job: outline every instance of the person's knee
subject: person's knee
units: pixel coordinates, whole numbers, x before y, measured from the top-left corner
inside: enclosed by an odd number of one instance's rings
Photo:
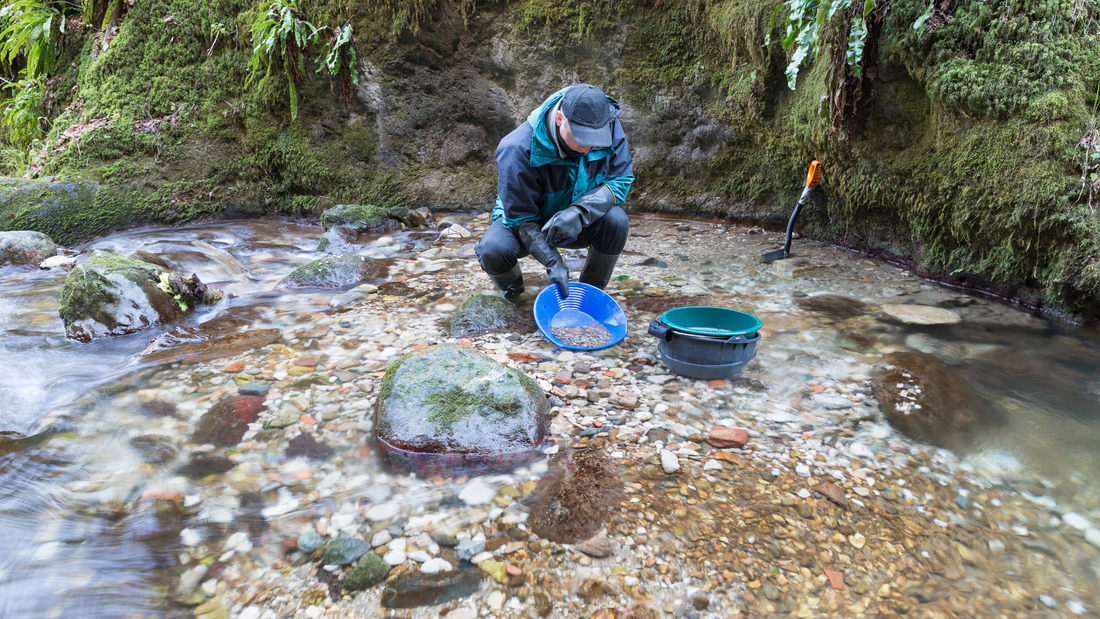
[[[519,248],[510,243],[502,242],[487,235],[474,247],[481,267],[488,275],[496,275],[508,272],[514,267],[519,258]]]
[[[609,210],[604,216],[605,224],[612,235],[622,235],[624,242],[629,230],[629,217],[621,207],[616,205]]]
[[[598,241],[592,244],[603,253],[614,255],[620,254],[625,246],[629,231],[629,218],[623,209],[616,205],[607,212],[600,221],[601,227]]]

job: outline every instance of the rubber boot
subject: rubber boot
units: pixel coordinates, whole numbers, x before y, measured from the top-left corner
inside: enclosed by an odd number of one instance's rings
[[[501,297],[513,304],[517,303],[518,299],[525,289],[524,286],[522,272],[518,262],[512,269],[505,273],[490,276],[493,281],[500,291]]]
[[[596,287],[602,290],[606,287],[610,280],[619,255],[610,255],[599,252],[593,248],[589,248],[588,255],[585,265],[580,275],[579,281]]]

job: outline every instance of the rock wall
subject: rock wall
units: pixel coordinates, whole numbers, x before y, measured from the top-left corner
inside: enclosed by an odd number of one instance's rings
[[[1100,51],[1092,5],[1065,1],[1016,0],[998,8],[973,0],[938,11],[932,33],[918,34],[910,27],[927,5],[915,0],[892,0],[884,18],[858,110],[840,131],[824,114],[830,57],[823,52],[790,91],[784,72],[790,54],[781,47],[785,9],[772,21],[776,0],[656,3],[523,0],[509,3],[385,3],[371,7],[328,0],[302,3],[308,20],[333,27],[351,19],[359,42],[358,87],[350,107],[340,101],[329,81],[313,72],[319,50],[312,50],[299,94],[300,114],[292,121],[281,72],[262,87],[244,88],[251,43],[247,30],[257,8],[246,0],[151,0],[130,6],[107,51],[92,43],[95,32],[88,27],[68,39],[73,63],[57,82],[51,132],[44,141],[36,176],[94,188],[81,204],[96,204],[86,230],[55,223],[53,206],[0,196],[0,228],[42,230],[64,243],[140,222],[261,214],[314,216],[337,203],[368,203],[462,209],[486,209],[495,195],[495,145],[551,91],[580,80],[599,84],[620,102],[638,174],[628,208],[781,225],[797,197],[808,161],[817,158],[825,165],[821,189],[801,223],[807,235],[905,261],[923,274],[998,290],[1029,304],[1088,319],[1100,308],[1100,227],[1089,203],[1089,154],[1100,150],[1093,96],[1100,82]],[[212,41],[214,23],[229,33]]]

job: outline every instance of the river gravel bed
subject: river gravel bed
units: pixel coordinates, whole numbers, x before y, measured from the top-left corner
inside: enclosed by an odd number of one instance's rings
[[[1038,330],[1038,319],[996,303],[925,283],[896,268],[826,246],[796,240],[796,259],[762,266],[755,257],[779,242],[779,236],[708,223],[638,220],[609,292],[625,307],[631,329],[624,343],[591,354],[557,349],[538,333],[502,333],[455,341],[440,325],[471,294],[492,292],[469,249],[470,238],[446,237],[415,259],[397,259],[392,283],[362,287],[332,298],[327,311],[295,313],[270,309],[246,328],[281,328],[283,339],[266,347],[214,361],[145,369],[68,407],[80,422],[41,448],[81,462],[81,475],[58,490],[75,514],[125,519],[144,512],[155,514],[168,557],[158,569],[162,616],[264,619],[295,617],[585,617],[832,617],[1076,616],[1098,612],[1100,494],[1082,471],[1054,476],[1027,457],[986,446],[963,456],[903,437],[885,421],[872,392],[873,375],[884,354],[906,348],[906,329],[876,307],[901,304],[950,306],[968,325]],[[370,439],[378,383],[389,361],[419,346],[458,341],[534,377],[554,405],[547,459],[502,475],[423,479],[384,468]],[[647,328],[667,297],[751,311],[765,323],[758,354],[743,373],[728,380],[700,381],[668,373]],[[383,584],[358,592],[340,591],[348,567],[327,566],[298,544],[315,533],[323,539],[358,537],[393,568],[390,579],[467,569],[486,572],[473,596],[408,610],[382,607]],[[606,512],[593,539],[569,545],[534,534],[530,525],[557,462],[583,452],[604,462],[617,492],[607,496]],[[237,445],[227,449],[187,442],[201,418],[216,402],[239,393],[263,394],[263,412]],[[857,298],[866,306],[853,315],[806,311],[797,300],[827,293]],[[62,533],[43,526],[28,553],[69,543]],[[530,302],[544,276],[537,264],[525,260]],[[726,447],[731,427],[748,431],[743,447]],[[941,354],[942,341],[926,335],[921,344]],[[489,223],[483,218],[464,222],[475,235]],[[68,602],[57,601],[54,616],[65,616]],[[988,348],[949,354],[988,354]]]

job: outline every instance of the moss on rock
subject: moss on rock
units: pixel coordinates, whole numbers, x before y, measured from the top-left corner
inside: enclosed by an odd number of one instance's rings
[[[208,289],[195,279],[186,281],[157,265],[96,250],[89,259],[77,265],[67,278],[60,295],[59,311],[68,337],[85,342],[97,337],[127,334],[173,321],[193,310],[196,304],[218,302],[222,293]]]
[[[341,226],[352,229],[358,232],[382,232],[399,228],[397,224],[390,219],[386,208],[372,205],[342,204],[328,209],[322,213],[320,220],[323,227],[327,231],[336,226]]]
[[[360,558],[353,569],[346,575],[343,586],[345,590],[355,592],[367,589],[383,581],[391,568],[379,555],[369,552]]]
[[[408,353],[392,363],[383,377],[376,408],[376,436],[391,446],[409,452],[439,454],[444,453],[475,454],[494,456],[527,452],[544,439],[549,426],[549,404],[534,381],[522,373],[494,361],[486,355],[457,344],[441,344]]]
[[[365,283],[379,281],[388,273],[387,263],[383,260],[368,258],[352,254],[327,257],[315,260],[291,272],[276,285],[275,290],[291,290],[307,288],[346,289]]]
[[[503,332],[530,333],[536,328],[530,311],[525,311],[496,295],[479,295],[470,296],[449,320],[449,335],[455,338],[470,337],[488,333]]]

